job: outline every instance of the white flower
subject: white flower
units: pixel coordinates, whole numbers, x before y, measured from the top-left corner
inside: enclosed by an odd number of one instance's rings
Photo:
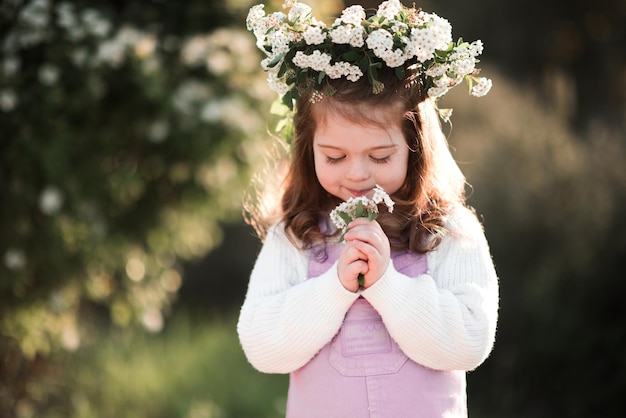
[[[475,65],[475,61],[472,57],[471,59],[464,59],[454,60],[450,65],[450,69],[455,73],[462,76],[465,75],[470,74],[474,71]]]
[[[490,90],[492,86],[492,80],[491,80],[487,78],[482,77],[478,78],[478,83],[473,86],[472,89],[471,94],[476,97],[481,97],[486,95]]]
[[[50,2],[47,0],[34,0],[26,5],[20,12],[19,19],[26,24],[34,29],[43,29],[49,24],[49,12]]]
[[[260,64],[264,71],[274,71],[276,67],[279,67],[282,62],[282,60],[278,62],[278,63],[275,67],[271,67],[269,66],[273,59],[274,58],[270,56],[262,60]]]
[[[446,19],[416,9],[403,6],[400,0],[388,0],[381,3],[374,16],[368,18],[363,7],[358,5],[347,6],[329,29],[312,15],[312,8],[295,0],[285,0],[283,6],[285,13],[279,11],[266,16],[263,5],[252,6],[248,14],[245,25],[255,34],[257,47],[267,55],[261,62],[262,68],[270,73],[268,79],[271,88],[282,94],[312,85],[316,89],[327,79],[345,78],[351,81],[359,80],[366,73],[375,94],[386,87],[378,80],[375,69],[382,64],[389,69],[412,65],[427,85],[432,87],[428,93],[433,97],[439,97],[465,79],[470,86],[478,56],[484,49],[480,40],[470,43],[459,40],[455,46],[452,39],[452,27]],[[488,92],[487,83],[474,80],[478,83],[473,90],[473,95]],[[324,94],[315,90],[311,97],[317,99]],[[406,76],[415,74],[410,70]],[[281,78],[276,75],[281,69]]]
[[[473,57],[475,57],[483,53],[483,44],[481,40],[477,40],[472,43],[469,48],[470,52]]]
[[[363,37],[364,29],[361,25],[357,27],[353,28],[351,32],[352,35],[349,43],[350,43],[351,46],[356,48],[360,48],[364,45],[364,41]]]
[[[365,12],[362,6],[358,5],[354,5],[347,8],[343,11],[339,20],[344,23],[349,24],[356,26],[361,26],[362,21],[366,18]]]
[[[47,215],[52,215],[58,212],[62,206],[64,198],[62,192],[55,186],[47,186],[41,193],[39,197],[39,207],[42,212]]]
[[[268,40],[271,46],[272,50],[272,55],[276,56],[285,53],[289,51],[289,44],[290,40],[286,33],[282,31],[276,31],[268,36]]]
[[[116,39],[112,39],[106,41],[99,44],[98,49],[96,55],[96,63],[106,63],[114,67],[118,67],[124,61],[126,49],[125,45]]]
[[[12,110],[16,107],[18,101],[16,93],[10,89],[4,89],[0,91],[0,110],[5,111],[3,112],[8,112]]]
[[[88,55],[87,50],[84,48],[77,48],[72,51],[71,58],[71,60],[76,66],[81,67],[84,65],[87,59]]]
[[[19,58],[15,56],[7,56],[4,60],[2,64],[2,71],[6,77],[10,77],[16,74],[20,68],[21,63]]]
[[[289,11],[287,17],[289,21],[294,22],[299,21],[297,20],[305,18],[311,15],[312,10],[310,6],[302,3],[295,3]]]
[[[399,66],[403,65],[406,59],[404,54],[401,49],[397,49],[393,51],[388,51],[380,57],[384,60],[388,67],[393,68],[399,67]]]
[[[445,75],[439,77],[434,79],[434,83],[436,87],[446,87],[446,88],[450,86],[455,83],[447,76]]]
[[[86,9],[81,13],[81,18],[85,26],[90,33],[98,37],[105,37],[109,32],[111,28],[111,23],[103,17],[99,11],[95,9]]]
[[[450,24],[446,19],[442,18],[435,14],[430,14],[430,23],[429,28],[433,35],[436,49],[442,50],[446,49],[448,45],[452,42],[452,28]]]
[[[324,42],[326,38],[323,32],[321,27],[313,26],[309,26],[303,33],[303,37],[308,45],[318,45]]]
[[[350,81],[356,81],[363,76],[363,74],[360,68],[347,62],[338,62],[330,66],[326,70],[328,76],[332,79],[336,79],[344,76]]]
[[[14,248],[9,248],[4,255],[4,263],[7,268],[14,271],[19,270],[25,267],[26,263],[26,258],[24,253],[22,250]]]
[[[342,26],[337,26],[331,29],[329,33],[331,38],[334,43],[339,44],[346,44],[350,43],[350,40],[352,36],[352,31],[350,27],[341,25]]]
[[[414,28],[411,32],[410,40],[407,43],[407,54],[409,58],[415,56],[421,63],[433,58],[436,47],[436,42],[434,34],[430,29],[424,28]]]
[[[213,51],[207,56],[205,61],[207,69],[214,74],[218,75],[222,75],[227,73],[234,68],[233,55],[227,51],[218,49]]]
[[[147,134],[150,141],[154,143],[160,143],[164,141],[169,133],[169,125],[167,121],[163,120],[154,121],[149,127]]]
[[[297,52],[293,59],[294,64],[301,68],[310,68],[316,71],[325,71],[329,65],[332,57],[328,54],[322,53],[318,50],[314,50],[312,54],[308,55],[301,51]]]
[[[204,103],[213,96],[213,91],[209,88],[207,84],[191,79],[187,79],[182,82],[174,93],[172,99],[173,106],[180,112],[185,114],[189,114],[194,111],[194,108],[198,105]]]
[[[372,32],[368,37],[366,41],[367,46],[379,57],[387,51],[393,49],[393,37],[391,33],[384,29],[379,29]]]
[[[363,214],[359,215],[362,217],[371,214],[378,214],[378,208],[376,204],[365,196],[360,196],[358,197],[352,197],[338,205],[330,214],[330,217],[334,224],[345,233],[348,228],[348,219],[351,221],[357,218],[357,209],[360,204],[364,210]]]
[[[445,87],[431,87],[428,91],[428,95],[433,98],[436,98],[444,95],[448,92],[449,88]]]
[[[54,85],[58,81],[59,75],[59,68],[51,64],[45,64],[40,68],[38,73],[38,77],[41,83],[45,85],[50,86]]]
[[[374,189],[374,193],[372,199],[373,202],[377,204],[383,203],[387,206],[389,213],[393,212],[394,202],[386,192],[377,184]]]
[[[395,16],[399,14],[403,7],[399,0],[388,0],[380,4],[377,11],[378,16],[384,17],[388,20],[394,20]]]
[[[285,0],[283,5],[282,7],[283,9],[287,9],[293,7],[297,4],[297,0]]]
[[[360,68],[356,66],[351,66],[351,71],[346,76],[346,78],[350,81],[355,82],[359,80],[363,75],[363,74]]]
[[[429,68],[425,71],[426,75],[433,78],[438,77],[442,75],[447,71],[448,67],[447,65],[440,64],[436,64]]]
[[[262,10],[262,7],[254,11],[251,9],[248,17],[247,24],[249,24],[255,35],[257,39],[257,45],[259,48],[264,50],[263,46],[267,43],[267,38],[268,34],[279,29],[282,22],[286,19],[286,15],[281,12],[276,12],[266,16]]]
[[[261,19],[265,16],[264,6],[263,4],[259,4],[250,8],[248,15],[246,19],[246,25],[248,30],[255,30]]]
[[[282,80],[278,78],[276,73],[270,72],[268,75],[268,83],[270,88],[281,96],[285,94],[289,91],[289,86]]]
[[[141,318],[141,322],[145,329],[151,332],[155,333],[159,332],[163,329],[164,323],[164,319],[162,314],[160,310],[156,308],[146,308],[143,312]]]
[[[147,34],[143,34],[134,44],[134,52],[137,57],[142,59],[146,59],[153,55],[157,45],[157,41],[154,35]]]
[[[394,202],[380,186],[377,185],[373,190],[373,196],[371,200],[366,196],[353,197],[338,205],[330,214],[330,218],[337,228],[341,229],[343,234],[347,232],[349,222],[359,217],[366,217],[371,220],[375,219],[379,212],[377,204],[383,203],[386,205],[389,212],[393,212]]]
[[[182,46],[180,55],[183,63],[191,66],[200,64],[206,57],[208,53],[209,44],[207,36],[202,36],[196,35],[186,40]]]
[[[67,2],[63,2],[58,4],[56,9],[57,15],[57,21],[58,25],[66,29],[69,29],[75,26],[77,23],[76,15],[74,13],[74,7],[72,3]]]

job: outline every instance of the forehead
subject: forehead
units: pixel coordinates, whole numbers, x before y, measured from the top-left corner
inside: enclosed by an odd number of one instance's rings
[[[399,126],[402,116],[402,112],[399,106],[379,106],[363,102],[355,103],[341,102],[328,97],[316,103],[312,104],[312,115],[317,126],[321,127],[326,125],[331,121],[341,118],[355,124],[372,127],[387,128],[391,126]]]
[[[317,124],[313,137],[313,143],[317,148],[340,149],[344,151],[349,150],[356,153],[375,150],[386,150],[390,148],[394,148],[406,142],[401,128],[399,124],[389,123],[385,123],[378,119],[359,120],[355,121],[339,113],[335,113],[327,112],[321,122]]]

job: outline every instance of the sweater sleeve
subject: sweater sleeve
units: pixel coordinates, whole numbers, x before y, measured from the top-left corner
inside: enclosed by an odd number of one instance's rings
[[[242,306],[237,327],[240,342],[249,362],[260,371],[268,373],[289,373],[305,365],[338,332],[346,312],[359,295],[348,291],[341,284],[337,275],[336,263],[327,272],[313,280],[307,280],[308,253],[295,248],[286,237],[282,226],[278,225],[270,229],[252,271],[246,297]]]
[[[361,293],[380,314],[390,334],[409,358],[429,368],[440,370],[472,370],[479,366],[488,356],[494,343],[498,308],[498,281],[487,242],[480,224],[473,213],[464,208],[454,213],[447,226],[449,232],[436,249],[428,254],[428,272],[415,278],[410,278],[396,271],[392,263],[381,279]]]

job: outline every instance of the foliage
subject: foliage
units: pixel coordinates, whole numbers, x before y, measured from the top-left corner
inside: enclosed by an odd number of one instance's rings
[[[39,384],[60,387],[64,397],[40,399],[38,403],[22,400],[16,409],[24,415],[72,418],[116,418],[122,416],[130,418],[235,418],[240,417],[277,418],[284,415],[287,386],[286,376],[259,374],[247,363],[238,343],[234,321],[231,315],[219,321],[202,322],[182,312],[171,317],[163,333],[157,335],[112,328],[99,334],[92,344],[76,353],[61,352],[54,355],[54,365]]]
[[[484,221],[501,285],[501,307],[495,349],[488,361],[476,371],[469,374],[468,391],[478,417],[621,416],[621,394],[626,384],[624,376],[616,371],[624,365],[623,354],[626,338],[622,322],[626,310],[619,300],[626,290],[620,267],[626,254],[626,178],[622,167],[626,157],[626,141],[618,129],[594,122],[586,133],[577,133],[567,124],[568,117],[532,93],[524,91],[496,74],[493,82],[499,86],[477,107],[463,96],[453,93],[451,105],[458,109],[450,137],[458,159],[471,184],[469,200]],[[554,96],[554,103],[563,99]]]
[[[161,1],[138,7],[133,3],[31,0],[3,2],[0,8],[0,187],[3,191],[0,206],[0,327],[2,348],[0,358],[4,363],[18,354],[34,364],[61,347],[73,351],[90,338],[94,320],[103,313],[121,328],[137,323],[158,332],[182,282],[181,261],[202,257],[221,240],[218,221],[234,219],[240,208],[240,191],[247,182],[247,173],[257,154],[254,140],[264,138],[263,105],[268,101],[265,81],[258,71],[253,40],[241,29],[220,28],[235,18],[220,2],[190,2],[183,8]],[[17,399],[34,395],[22,380],[31,376],[24,368],[0,371],[0,415]]]
[[[234,337],[233,321],[203,326],[180,317],[164,324],[163,317],[179,294],[178,286],[190,284],[197,305],[225,299],[221,287],[244,286],[248,276],[226,271],[213,281],[213,265],[182,281],[184,260],[198,258],[221,241],[217,222],[234,218],[249,167],[262,151],[254,139],[264,134],[267,104],[271,99],[250,37],[222,26],[235,22],[242,30],[247,0],[166,2],[8,0],[0,3],[0,193],[0,417],[22,416],[129,416],[277,416],[286,389],[284,377],[258,375],[247,365]],[[484,220],[501,282],[501,313],[495,351],[485,364],[469,375],[470,414],[481,417],[623,416],[624,352],[623,260],[626,255],[624,105],[620,68],[624,66],[623,9],[614,2],[487,2],[423,1],[417,5],[447,16],[461,32],[478,34],[488,47],[487,60],[506,72],[506,77],[487,67],[497,86],[478,106],[454,91],[442,100],[457,108],[450,140],[472,186],[470,200]],[[229,254],[218,254],[225,267],[254,258],[258,240],[248,237],[255,245],[233,244]],[[162,335],[138,332],[130,326],[142,322],[151,329],[166,327]],[[364,1],[365,7],[377,7],[378,1]]]
[[[431,97],[441,97],[450,89],[465,80],[473,96],[485,96],[491,87],[491,80],[475,76],[479,71],[475,66],[483,49],[481,40],[470,43],[460,40],[452,42],[452,27],[448,21],[434,14],[429,14],[415,8],[408,8],[402,5],[399,0],[388,0],[381,3],[374,15],[367,18],[364,7],[357,5],[346,8],[330,27],[313,16],[313,10],[309,5],[287,0],[282,7],[287,14],[281,11],[266,15],[263,4],[252,7],[246,21],[248,29],[254,33],[257,39],[257,45],[267,56],[260,64],[269,74],[269,86],[282,97],[282,103],[291,109],[303,90],[312,87],[315,92],[314,99],[319,99],[324,94],[332,95],[335,91],[328,81],[343,77],[354,82],[366,75],[374,93],[380,93],[385,87],[378,79],[378,71],[384,66],[395,69],[396,77],[409,82],[418,76]]]

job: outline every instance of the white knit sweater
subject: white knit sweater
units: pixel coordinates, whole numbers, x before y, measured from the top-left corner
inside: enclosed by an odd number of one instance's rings
[[[361,294],[379,313],[390,334],[406,355],[414,361],[427,367],[440,370],[472,370],[481,364],[490,353],[495,337],[498,306],[498,281],[487,243],[480,223],[468,209],[458,209],[451,217],[446,227],[449,231],[435,251],[428,253],[428,272],[415,278],[408,277],[396,271],[392,263],[378,282],[359,293],[353,293],[345,289],[339,281],[336,263],[324,274],[313,280],[307,280],[309,251],[298,250],[289,242],[281,225],[271,228],[253,269],[246,297],[240,313],[237,329],[243,349],[250,363],[260,371],[270,373],[289,373],[305,365],[338,331],[350,306]]]

